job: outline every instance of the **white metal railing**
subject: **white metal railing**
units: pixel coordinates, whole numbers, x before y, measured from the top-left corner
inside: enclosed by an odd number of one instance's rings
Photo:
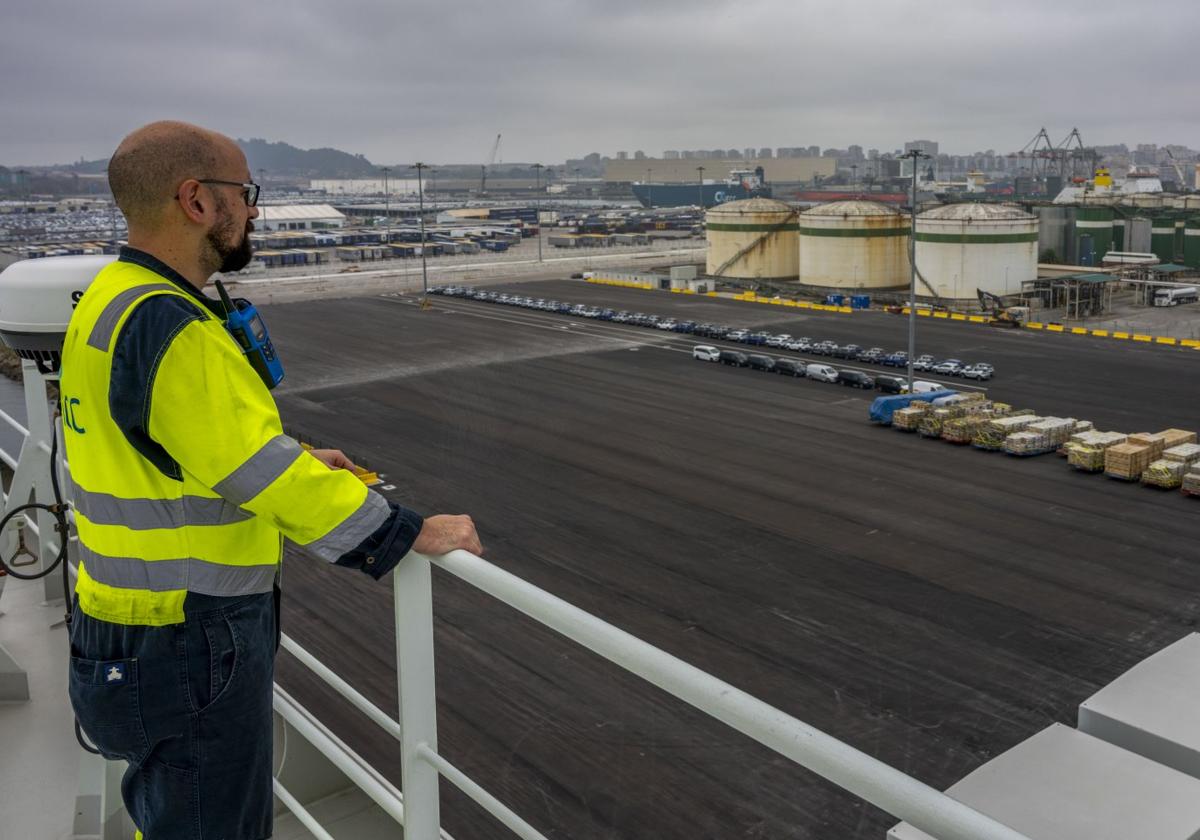
[[[1029,840],[1023,835],[972,808],[695,667],[463,550],[438,557],[409,553],[393,571],[400,720],[392,718],[289,637],[282,637],[282,647],[401,744],[402,794],[278,685],[274,687],[274,710],[395,821],[403,825],[405,840],[452,840],[440,827],[438,779],[445,778],[524,840],[547,839],[437,751],[433,634],[432,569],[434,565],[466,582],[886,812],[941,840]],[[276,778],[276,797],[320,840],[330,837],[306,809]],[[27,437],[28,430],[2,410],[0,419]],[[17,462],[0,448],[0,460],[17,470]]]

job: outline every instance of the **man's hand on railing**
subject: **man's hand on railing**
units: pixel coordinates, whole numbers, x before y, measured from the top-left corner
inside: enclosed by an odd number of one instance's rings
[[[421,530],[411,549],[417,553],[434,556],[441,555],[457,549],[462,549],[479,556],[483,554],[482,546],[470,515],[435,515],[425,519]]]
[[[325,464],[332,470],[341,469],[354,470],[356,465],[339,450],[333,449],[312,449],[309,453]]]

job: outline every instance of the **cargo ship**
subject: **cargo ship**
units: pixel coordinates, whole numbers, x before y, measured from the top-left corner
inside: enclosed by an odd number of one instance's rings
[[[757,197],[771,197],[771,188],[765,183],[763,167],[731,171],[728,179],[721,181],[708,179],[691,183],[669,183],[633,182],[632,187],[635,196],[645,208],[695,206],[702,201],[705,208],[732,201]]]

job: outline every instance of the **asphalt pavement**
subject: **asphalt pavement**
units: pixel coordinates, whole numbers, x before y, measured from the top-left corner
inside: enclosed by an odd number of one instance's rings
[[[1200,610],[1196,500],[1074,471],[1054,455],[1023,459],[930,441],[868,423],[869,392],[691,360],[692,337],[455,299],[432,298],[427,311],[405,296],[305,302],[264,308],[288,377],[275,393],[289,428],[356,455],[387,476],[389,498],[423,512],[471,513],[480,528],[487,560],[940,789],[1052,722],[1073,723],[1078,704],[1138,661],[1193,630]],[[459,581],[435,572],[439,751],[551,838],[881,838],[894,820]],[[918,351],[995,364],[989,396],[1045,413],[1093,420],[1099,428],[1130,432],[1199,426],[1192,400],[1199,355],[1192,351],[921,319]],[[289,551],[284,574],[284,629],[385,709],[396,697],[391,586]],[[522,294],[900,349],[907,343],[905,319],[881,313],[780,312],[777,306],[546,280],[511,286]],[[278,678],[398,783],[396,749],[283,655]],[[508,836],[492,818],[443,783],[443,825],[459,840]]]

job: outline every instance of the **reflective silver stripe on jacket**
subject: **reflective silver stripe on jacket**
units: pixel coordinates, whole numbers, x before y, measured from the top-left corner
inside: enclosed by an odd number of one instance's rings
[[[179,291],[176,286],[169,283],[151,283],[137,286],[118,293],[104,308],[95,323],[87,342],[89,346],[107,352],[117,324],[128,307],[139,297],[153,291]]]
[[[168,529],[189,526],[227,525],[253,518],[254,514],[242,509],[222,498],[187,496],[176,499],[126,498],[86,490],[71,482],[69,486],[75,508],[90,522],[97,525],[120,525],[135,530]]]
[[[249,566],[237,566],[213,563],[195,558],[170,559],[149,561],[138,558],[116,557],[99,554],[80,543],[80,556],[88,576],[99,583],[121,588],[156,592],[182,590],[216,596],[233,596],[259,593],[272,591],[278,563]]]
[[[343,555],[357,546],[383,524],[391,514],[391,509],[384,497],[368,489],[366,499],[357,510],[326,534],[320,538],[302,546],[305,550],[326,561],[333,562]]]
[[[211,489],[235,505],[241,505],[252,499],[264,490],[288,469],[303,453],[302,447],[290,437],[280,434],[271,439],[229,475],[215,484]]]

